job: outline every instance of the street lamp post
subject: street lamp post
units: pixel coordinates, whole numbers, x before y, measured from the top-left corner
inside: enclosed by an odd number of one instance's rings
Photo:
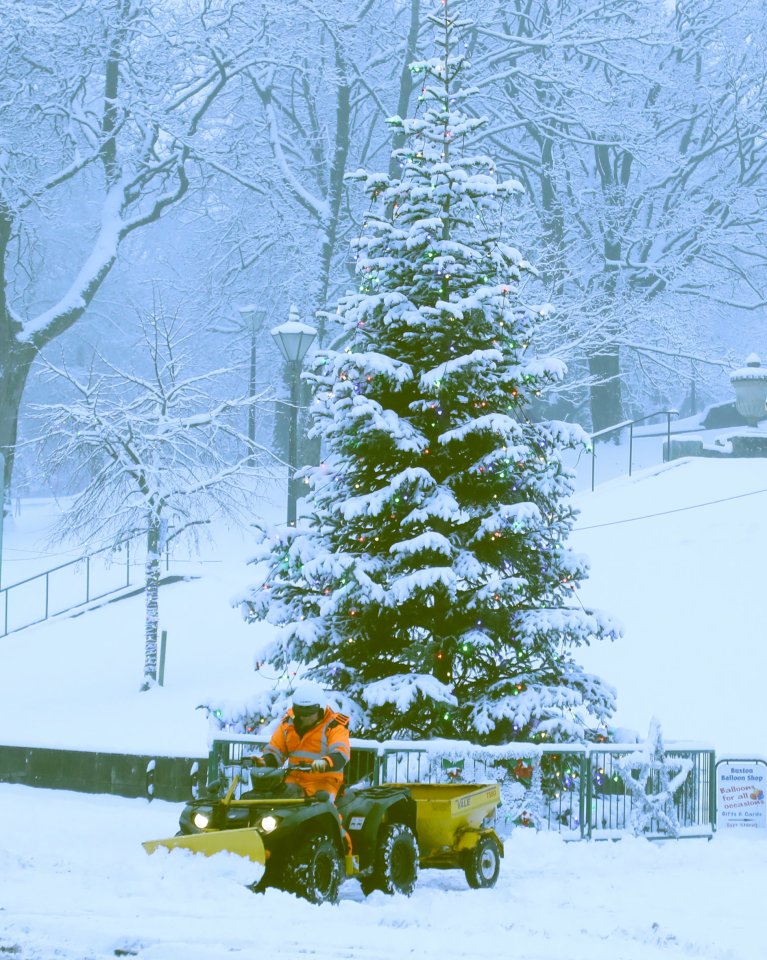
[[[292,307],[289,320],[270,331],[288,365],[291,389],[288,454],[289,473],[288,482],[287,520],[288,526],[296,526],[296,514],[297,494],[295,478],[298,454],[298,412],[300,400],[300,372],[302,362],[316,335],[316,330],[311,326],[298,320],[297,311]]]
[[[254,455],[256,427],[256,411],[255,406],[256,384],[256,357],[257,337],[263,327],[265,316],[265,311],[261,309],[255,304],[247,304],[238,308],[242,321],[243,329],[249,329],[250,337],[250,359],[248,389],[250,404],[248,408],[248,425],[247,432],[251,453],[248,459],[248,465],[252,467],[255,463]]]

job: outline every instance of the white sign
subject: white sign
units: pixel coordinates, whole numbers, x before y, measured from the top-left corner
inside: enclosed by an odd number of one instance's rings
[[[718,761],[716,765],[716,795],[717,829],[744,828],[767,829],[767,761],[758,759],[747,760],[728,759]]]

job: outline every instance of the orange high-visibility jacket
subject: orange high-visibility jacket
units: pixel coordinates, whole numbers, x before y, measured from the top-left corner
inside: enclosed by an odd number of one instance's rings
[[[320,790],[327,790],[334,798],[343,781],[343,769],[350,757],[350,747],[347,717],[327,707],[320,722],[300,737],[294,725],[293,711],[289,710],[272,736],[269,743],[263,752],[264,756],[271,755],[280,767],[287,758],[289,765],[310,764],[317,759],[327,759],[331,769],[324,773],[311,773],[297,770],[288,774],[286,782],[298,783],[309,796]]]

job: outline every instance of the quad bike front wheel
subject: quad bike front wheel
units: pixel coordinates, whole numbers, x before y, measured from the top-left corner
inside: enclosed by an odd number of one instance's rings
[[[493,887],[497,880],[500,869],[501,851],[497,842],[492,836],[482,836],[474,847],[466,853],[464,863],[464,870],[468,884],[472,889],[488,888]]]
[[[361,885],[364,893],[367,895],[378,888],[388,895],[399,893],[409,897],[413,892],[417,882],[419,853],[418,846],[414,833],[407,825],[400,823],[384,824],[380,831],[376,852],[373,873],[361,879]]]
[[[289,891],[313,903],[337,902],[344,873],[341,855],[334,840],[326,834],[316,834],[307,838],[293,850],[286,861],[280,886]]]

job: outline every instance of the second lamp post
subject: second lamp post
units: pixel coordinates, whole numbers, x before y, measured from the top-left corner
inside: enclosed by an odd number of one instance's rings
[[[250,449],[250,454],[248,458],[248,466],[255,467],[256,407],[255,403],[256,391],[256,358],[257,338],[263,327],[266,313],[255,304],[248,304],[238,308],[241,318],[242,329],[249,334],[250,346],[248,387],[248,394],[250,403],[248,409],[248,428],[247,432]]]
[[[297,319],[297,311],[291,309],[290,320],[272,329],[271,333],[288,365],[291,389],[288,450],[289,473],[288,478],[287,519],[288,526],[295,526],[298,499],[295,476],[298,465],[298,412],[300,404],[300,375],[302,362],[316,335],[315,328]]]

